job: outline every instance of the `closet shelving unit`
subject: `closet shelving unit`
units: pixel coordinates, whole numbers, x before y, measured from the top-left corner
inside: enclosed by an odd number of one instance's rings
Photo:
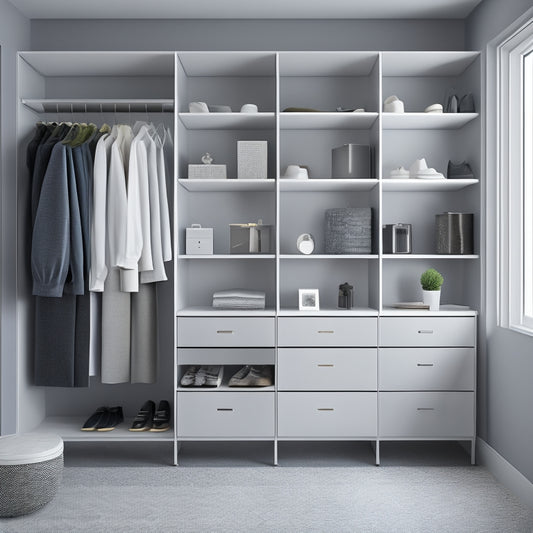
[[[459,96],[471,92],[480,103],[480,57],[476,52],[24,52],[19,55],[19,152],[20,232],[25,236],[27,183],[24,164],[25,146],[36,120],[81,118],[97,122],[151,117],[173,125],[175,133],[174,222],[173,278],[165,285],[160,303],[161,350],[159,380],[155,385],[101,385],[95,381],[88,390],[44,390],[31,385],[31,291],[27,270],[20,269],[18,429],[56,430],[68,440],[173,440],[176,465],[180,442],[202,440],[259,440],[271,442],[276,465],[280,440],[359,440],[373,443],[376,463],[380,462],[380,442],[398,440],[457,440],[475,442],[475,401],[476,317],[480,302],[480,187],[481,121],[478,113],[425,114],[424,107],[444,100],[451,89]],[[123,404],[131,417],[147,398],[171,399],[176,416],[173,434],[134,434],[118,429],[108,434],[83,434],[78,426],[99,404]],[[323,231],[326,208],[372,207],[372,249],[370,254],[326,255]],[[434,246],[434,216],[445,211],[473,212],[475,221],[475,249],[473,255],[437,255]],[[372,173],[366,179],[331,179],[331,150],[348,142],[372,145]],[[440,172],[445,172],[448,160],[469,162],[477,179],[432,181],[388,179],[391,170],[423,157]],[[237,255],[229,253],[229,224],[259,221],[272,226],[269,254]],[[237,179],[237,140],[266,140],[268,144],[268,179]],[[393,308],[395,302],[420,300],[419,274],[431,266],[444,274],[441,309],[437,312]],[[218,310],[211,307],[212,292],[238,287],[265,291],[265,310]],[[413,254],[383,254],[381,225],[401,222],[413,225]],[[188,365],[224,365],[224,383],[216,389],[180,387],[180,379]],[[272,365],[275,383],[269,388],[228,388],[228,380],[243,365]],[[195,223],[214,229],[214,255],[186,255],[185,228]],[[188,163],[199,163],[205,151],[227,168],[228,180],[188,180]],[[320,311],[298,311],[298,288],[320,289]],[[337,287],[345,281],[354,285],[354,309],[337,310]],[[191,101],[230,105],[233,113],[189,113]],[[298,253],[295,240],[300,233],[313,233],[316,249],[309,257]],[[405,114],[382,113],[383,100],[394,93],[405,102]],[[288,164],[307,165],[309,180],[288,180],[282,177]],[[254,102],[260,110],[255,114],[239,113],[241,105]],[[26,265],[28,249],[20,238],[19,265]],[[313,108],[318,112],[289,112],[288,107]],[[337,112],[336,108],[365,108],[361,113]]]

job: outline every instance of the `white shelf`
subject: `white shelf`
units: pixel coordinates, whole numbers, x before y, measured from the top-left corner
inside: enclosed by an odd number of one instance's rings
[[[470,260],[479,259],[479,255],[475,254],[431,254],[383,254],[382,258],[386,260],[426,260],[428,259],[433,260],[437,259],[438,260],[459,260],[469,259]]]
[[[426,129],[435,129],[439,130],[446,129],[458,129],[462,127],[479,116],[478,113],[433,113],[416,112],[412,113],[382,113],[382,125],[384,130],[409,129],[409,130]]]
[[[275,259],[275,254],[262,254],[258,253],[256,254],[200,254],[196,255],[192,254],[182,254],[178,256],[178,260],[248,260]]]
[[[225,130],[229,129],[240,130],[249,130],[275,128],[276,122],[274,112],[245,113],[233,112],[235,113],[179,113],[179,119],[186,128],[190,130],[202,129],[217,130]]]
[[[62,437],[63,441],[80,442],[85,442],[90,441],[101,442],[120,441],[124,442],[133,441],[174,441],[174,432],[172,427],[168,430],[164,432],[152,432],[148,431],[140,432],[130,432],[129,428],[133,422],[133,418],[127,418],[112,431],[81,431],[81,428],[91,413],[87,413],[79,416],[61,416],[47,417],[37,428],[31,431],[39,433],[55,433]]]
[[[215,309],[210,306],[188,306],[190,307],[183,308],[177,311],[177,317],[198,316],[233,316],[237,317],[246,316],[262,316],[273,317],[277,314],[274,309],[237,309],[233,310],[225,309]]]
[[[439,311],[430,311],[426,309],[417,310],[411,309],[402,309],[386,306],[379,312],[380,316],[477,316],[477,311],[469,308],[466,306],[450,304],[441,304]]]
[[[356,316],[378,316],[378,312],[376,309],[363,307],[355,307],[349,310],[341,309],[322,309],[318,311],[301,311],[296,308],[284,308],[279,310],[278,316],[291,317],[296,317],[307,316],[305,317],[322,316],[351,317]]]
[[[132,113],[142,113],[173,112],[174,108],[174,99],[22,99],[21,102],[27,107],[39,113],[98,113],[102,112],[111,113],[117,113],[121,112]]]
[[[379,184],[378,180],[373,178],[365,179],[340,179],[336,178],[320,179],[308,179],[304,180],[280,178],[280,190],[283,192],[325,192],[348,191],[369,191],[375,188]]]
[[[456,191],[479,183],[478,179],[445,179],[435,180],[413,179],[389,179],[382,179],[383,192],[437,192]]]
[[[190,192],[247,192],[274,191],[276,180],[272,179],[195,179],[179,178],[178,183]]]
[[[370,129],[376,121],[378,117],[378,112],[373,112],[355,113],[351,112],[282,112],[280,115],[280,129],[348,129],[361,130]]]
[[[302,254],[282,254],[278,257],[283,260],[321,260],[342,259],[346,259],[351,260],[355,259],[374,260],[378,259],[379,256],[376,254],[312,254],[308,255]]]
[[[226,382],[218,387],[188,387],[178,386],[177,391],[180,392],[192,392],[213,393],[236,392],[273,392],[276,390],[274,385],[263,387],[229,387]]]

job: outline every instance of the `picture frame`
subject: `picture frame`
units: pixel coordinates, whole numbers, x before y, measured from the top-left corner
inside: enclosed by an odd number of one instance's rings
[[[299,311],[319,311],[319,289],[299,289]]]

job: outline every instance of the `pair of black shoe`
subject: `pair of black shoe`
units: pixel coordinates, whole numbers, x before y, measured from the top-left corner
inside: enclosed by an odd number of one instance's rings
[[[81,429],[83,431],[111,431],[124,420],[122,407],[119,406],[115,407],[99,407],[86,421]]]
[[[156,411],[154,401],[148,400],[150,401],[145,402],[138,412],[129,430],[137,432],[145,431],[158,432],[167,431],[170,427],[170,406],[168,401],[164,400],[160,401]]]

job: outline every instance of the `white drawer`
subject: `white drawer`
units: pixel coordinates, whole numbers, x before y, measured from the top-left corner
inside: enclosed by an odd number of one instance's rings
[[[278,345],[284,346],[377,346],[377,318],[366,317],[283,317],[278,319]]]
[[[475,346],[476,330],[475,317],[382,317],[380,321],[380,346]]]
[[[197,392],[179,392],[177,404],[178,428],[178,437],[274,437],[274,392],[240,392],[201,391]]]
[[[183,347],[248,347],[275,346],[275,319],[266,317],[179,317],[178,322],[178,346]]]
[[[370,392],[279,392],[278,397],[278,437],[333,438],[354,438],[375,437],[377,429],[377,402],[376,393]]]
[[[384,348],[380,350],[379,361],[380,390],[398,391],[437,390],[462,390],[471,391],[475,389],[475,349],[471,348]]]
[[[339,390],[351,391],[364,390],[377,390],[377,348],[279,348],[278,353],[278,390],[334,391]]]
[[[474,421],[474,392],[384,392],[379,394],[379,437],[408,438],[417,437],[424,438],[471,437],[475,434]]]

